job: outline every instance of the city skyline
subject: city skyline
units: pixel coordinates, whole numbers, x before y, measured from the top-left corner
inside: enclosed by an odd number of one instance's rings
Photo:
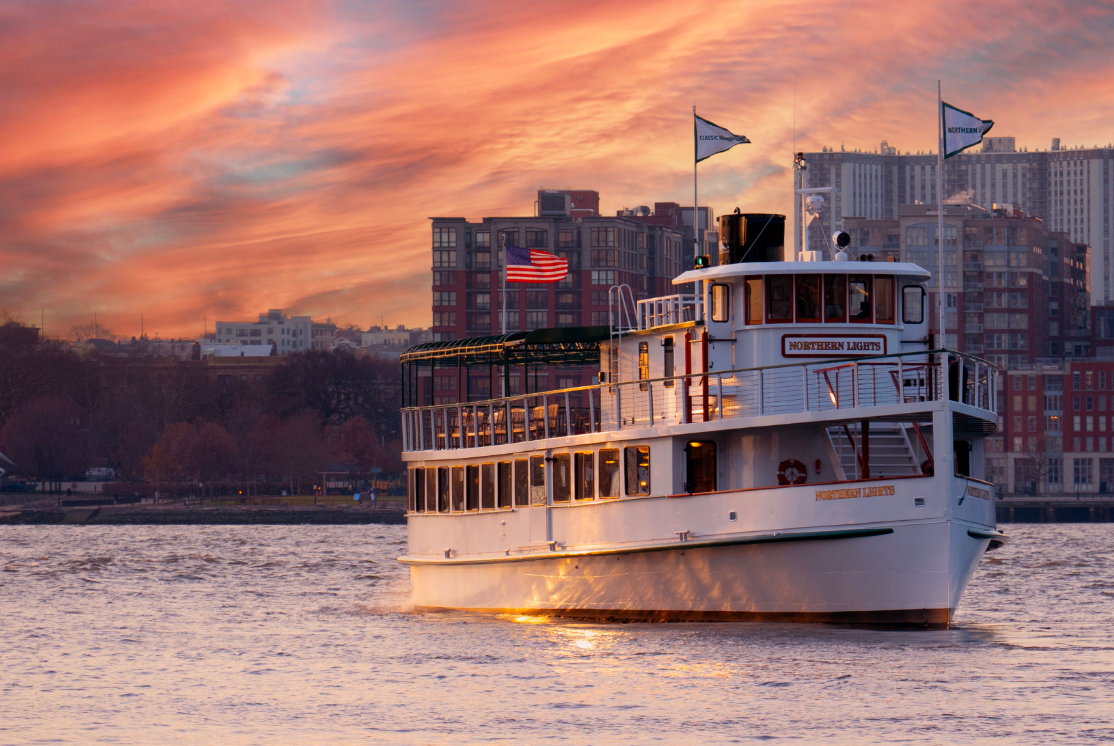
[[[101,324],[130,337],[140,317],[163,337],[196,336],[204,318],[248,318],[276,304],[294,313],[364,325],[390,307],[394,323],[429,326],[429,215],[529,215],[538,186],[560,184],[600,191],[603,215],[658,199],[691,204],[691,108],[754,142],[700,168],[700,203],[715,208],[791,213],[791,151],[831,147],[870,150],[886,139],[902,152],[933,149],[935,80],[942,77],[945,98],[996,120],[995,135],[1015,136],[1019,148],[1046,149],[1054,136],[1066,147],[1102,145],[1112,140],[1107,42],[1114,14],[1101,4],[1082,4],[1067,14],[1053,3],[959,5],[892,12],[882,3],[822,5],[786,2],[755,9],[722,2],[683,8],[663,3],[555,4],[544,25],[535,24],[540,6],[516,9],[492,3],[351,5],[293,1],[262,7],[224,3],[176,8],[98,2],[67,18],[28,3],[5,12],[6,148],[0,159],[0,215],[5,273],[0,308],[34,324],[45,306],[48,330],[62,331],[97,314]]]

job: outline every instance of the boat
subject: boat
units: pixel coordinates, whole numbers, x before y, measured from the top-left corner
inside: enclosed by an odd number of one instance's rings
[[[745,225],[717,267],[703,259],[673,282],[693,292],[637,300],[627,287],[611,287],[612,313],[609,326],[548,329],[413,346],[403,354],[403,446],[409,487],[407,564],[416,611],[456,610],[626,621],[789,621],[942,628],[949,625],[982,554],[1006,540],[995,521],[995,488],[985,471],[985,442],[999,427],[997,371],[993,363],[938,345],[930,332],[926,296],[931,273],[914,264],[851,255],[844,239],[830,251],[795,251],[783,261],[784,217],[735,214],[732,221],[761,226],[767,249],[749,253]],[[439,371],[469,379],[479,368],[502,396],[433,402],[430,384]],[[544,391],[513,388],[540,365],[597,369],[592,385]]]

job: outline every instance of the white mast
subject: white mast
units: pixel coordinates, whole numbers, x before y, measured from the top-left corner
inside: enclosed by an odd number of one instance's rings
[[[938,229],[937,233],[938,255],[938,280],[939,290],[938,301],[940,305],[939,320],[940,348],[944,348],[946,312],[943,280],[944,276],[944,231],[943,170],[944,157],[943,152],[944,147],[943,136],[943,114],[940,82],[938,79],[938,102],[937,106],[938,122],[938,152],[937,177]]]

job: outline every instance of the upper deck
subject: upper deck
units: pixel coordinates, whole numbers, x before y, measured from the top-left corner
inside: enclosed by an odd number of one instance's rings
[[[891,262],[808,261],[744,263],[692,270],[677,277],[674,284],[696,283],[696,293],[638,300],[612,287],[611,327],[544,330],[416,348],[404,355],[404,365],[428,365],[431,376],[437,353],[444,352],[440,365],[451,370],[472,364],[491,365],[492,389],[511,391],[506,373],[519,363],[598,365],[594,385],[470,401],[466,390],[463,401],[403,407],[404,452],[419,452],[504,445],[654,428],[657,432],[696,433],[702,429],[775,426],[785,424],[877,418],[925,422],[941,400],[950,400],[975,429],[996,429],[996,368],[982,359],[933,347],[925,311],[925,283],[930,274],[916,265]],[[403,405],[426,403],[411,395]]]

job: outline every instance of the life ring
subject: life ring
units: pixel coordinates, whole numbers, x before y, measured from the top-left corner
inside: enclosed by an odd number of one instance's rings
[[[780,463],[779,468],[777,473],[779,484],[784,485],[794,484],[795,485],[807,483],[807,469],[803,463],[795,459],[788,459]]]

